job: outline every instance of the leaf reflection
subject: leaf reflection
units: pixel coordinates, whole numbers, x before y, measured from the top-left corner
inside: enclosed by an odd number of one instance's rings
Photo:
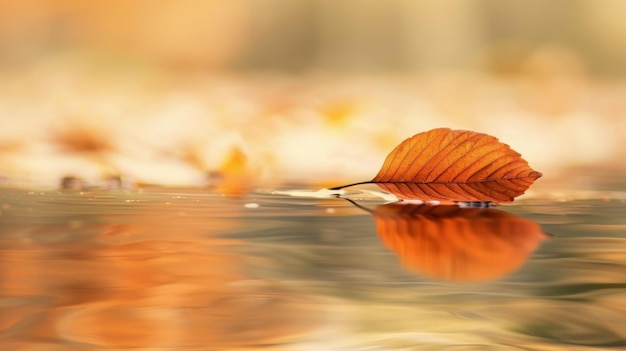
[[[537,223],[506,212],[488,208],[464,208],[452,205],[440,206],[394,203],[375,207],[371,212],[376,222],[376,229],[384,244],[398,255],[406,268],[434,278],[460,282],[481,282],[493,280],[504,276],[521,266],[538,246],[540,242],[548,238]]]

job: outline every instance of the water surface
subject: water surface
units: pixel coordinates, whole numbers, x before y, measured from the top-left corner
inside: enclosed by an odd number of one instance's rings
[[[510,205],[487,209],[394,205],[357,191],[348,196],[358,205],[340,198],[295,197],[273,192],[286,189],[261,189],[239,198],[228,198],[205,189],[177,189],[157,188],[132,191],[46,192],[9,189],[0,189],[0,350],[394,350],[626,350],[626,199],[621,188],[612,183],[611,188],[577,197],[555,195],[530,197]]]

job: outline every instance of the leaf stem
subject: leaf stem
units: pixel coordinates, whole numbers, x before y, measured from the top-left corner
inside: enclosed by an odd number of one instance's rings
[[[354,201],[348,198],[342,198],[345,200],[349,202],[356,207],[367,212],[372,213],[373,213],[373,210],[366,207],[362,205],[361,205]]]
[[[344,185],[336,187],[331,188],[328,190],[339,190],[348,187],[357,186],[355,185],[369,184],[374,183],[371,181],[366,181],[362,182],[359,182],[346,185]]]

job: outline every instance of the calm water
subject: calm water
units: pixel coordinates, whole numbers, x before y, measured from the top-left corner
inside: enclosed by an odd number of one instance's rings
[[[203,189],[147,189],[140,191],[46,192],[0,189],[0,350],[357,350],[626,350],[626,197],[619,186],[614,184],[583,196],[552,195],[531,197],[511,205],[485,209],[386,204],[364,192],[349,195],[357,204],[338,198],[297,197],[260,190],[240,198],[227,198]]]

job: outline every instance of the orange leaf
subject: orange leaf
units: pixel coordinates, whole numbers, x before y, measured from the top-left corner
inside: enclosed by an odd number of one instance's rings
[[[493,280],[513,271],[524,263],[528,257],[547,236],[536,223],[509,213],[489,208],[461,208],[457,206],[439,206],[393,203],[380,206],[371,211],[375,219],[378,234],[387,247],[396,252],[401,259],[405,267],[431,277],[455,281],[473,282]]]
[[[216,191],[220,192],[229,197],[239,197],[245,194],[250,190],[253,178],[253,173],[249,164],[247,155],[238,147],[233,147],[230,152],[227,158],[221,166],[219,170],[211,173],[211,177],[218,179],[216,186]]]
[[[464,201],[509,202],[526,191],[537,178],[541,177],[541,173],[533,170],[521,156],[507,145],[499,142],[497,138],[477,132],[440,128],[416,135],[402,142],[388,155],[380,171],[372,181],[352,184],[374,183],[383,189],[403,199],[416,199],[428,201],[436,200],[445,202]]]
[[[484,201],[507,202],[522,194],[542,174],[531,169],[526,161],[507,145],[499,142],[497,138],[481,133],[441,128],[418,134],[404,141],[388,155],[380,171],[372,181],[376,183],[382,188],[401,198],[408,199],[455,201]]]

